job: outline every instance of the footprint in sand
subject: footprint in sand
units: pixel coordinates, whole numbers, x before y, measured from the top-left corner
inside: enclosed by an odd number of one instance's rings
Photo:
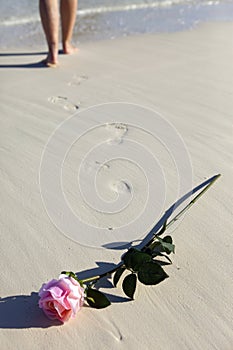
[[[76,86],[80,85],[80,84],[88,79],[88,76],[84,75],[80,76],[74,75],[71,80],[72,81],[70,81],[66,84],[69,86]]]
[[[76,105],[69,101],[67,97],[59,96],[52,96],[48,98],[48,100],[49,102],[60,106],[64,108],[65,110],[73,112],[77,110],[79,108],[78,105]]]
[[[120,123],[110,123],[112,124],[107,124],[106,128],[107,130],[111,135],[107,142],[110,144],[119,144],[123,142],[123,139],[126,134],[127,134],[128,130],[128,128],[126,124]]]
[[[131,193],[131,186],[125,181],[121,181],[123,180],[119,181],[118,181],[111,184],[111,187],[113,191],[119,194],[121,193],[123,194],[127,194]]]
[[[99,166],[100,165],[102,169],[109,169],[110,167],[110,165],[106,163],[104,163],[104,164],[98,161],[95,161],[95,165],[96,164]]]
[[[89,174],[95,172],[100,168],[103,170],[108,170],[110,167],[110,165],[106,163],[102,163],[98,161],[94,161],[90,162],[86,162],[83,164],[85,171]]]

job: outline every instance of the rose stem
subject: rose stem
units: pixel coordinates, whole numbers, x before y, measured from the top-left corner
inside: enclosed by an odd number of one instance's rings
[[[221,175],[222,174],[217,174],[213,179],[200,193],[195,196],[193,200],[192,200],[168,223],[167,224],[167,220],[165,221],[163,226],[161,230],[157,233],[154,233],[154,235],[152,239],[140,249],[144,250],[147,248],[149,248],[156,238],[158,236],[165,232],[167,228],[171,226],[174,222],[178,220],[180,216],[190,209],[190,208],[214,183]],[[82,280],[83,283],[95,281],[97,282],[100,279],[108,275],[110,275],[120,268],[124,266],[123,262],[122,262],[118,264],[118,266],[102,274],[95,276]]]

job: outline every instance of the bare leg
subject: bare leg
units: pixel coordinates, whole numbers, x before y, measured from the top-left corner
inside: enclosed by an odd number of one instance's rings
[[[45,61],[46,65],[49,66],[53,66],[57,64],[58,62],[58,37],[59,19],[58,4],[57,0],[40,0],[39,3],[40,13],[42,24],[45,34],[48,46],[48,55]]]
[[[77,50],[76,48],[71,45],[71,41],[73,32],[74,25],[75,25],[76,14],[77,10],[78,0],[61,0],[60,5],[61,24],[62,30],[62,38],[63,52],[66,54],[70,54]]]

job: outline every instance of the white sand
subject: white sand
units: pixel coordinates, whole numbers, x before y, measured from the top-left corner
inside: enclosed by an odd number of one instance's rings
[[[35,63],[44,56],[1,56],[1,181],[1,250],[0,323],[1,349],[128,349],[208,349],[229,350],[233,348],[232,202],[232,169],[233,55],[232,36],[233,24],[204,24],[195,30],[181,33],[137,36],[111,41],[82,45],[78,55],[60,58],[61,66],[57,69],[28,68],[26,64]],[[83,271],[97,267],[97,261],[104,272],[108,267],[107,263],[117,263],[122,251],[85,247],[63,235],[53,224],[46,213],[41,197],[39,183],[39,170],[42,153],[48,138],[57,126],[73,114],[77,104],[81,112],[92,105],[114,101],[135,103],[159,111],[178,131],[185,143],[191,158],[193,173],[193,185],[197,185],[216,173],[222,173],[222,177],[189,212],[181,223],[173,232],[176,248],[173,265],[165,269],[171,277],[156,287],[138,286],[135,301],[126,302],[119,297],[125,297],[120,289],[101,289],[107,293],[119,296],[106,310],[96,310],[85,307],[76,318],[63,326],[51,326],[36,305],[37,297],[31,292],[38,292],[42,283],[58,276],[62,270]],[[114,200],[117,189],[125,200],[129,199],[128,187],[122,183],[115,185],[116,180],[130,179],[134,188],[133,198],[126,210],[113,215],[99,214],[87,208],[76,194],[75,181],[77,174],[73,163],[79,163],[91,147],[108,137],[113,138],[121,151],[126,141],[126,135],[149,147],[158,159],[166,177],[167,194],[161,213],[177,198],[177,176],[174,165],[161,144],[146,133],[131,126],[118,130],[111,127],[107,131],[103,128],[83,136],[70,158],[64,174],[66,181],[64,187],[74,210],[79,210],[83,220],[100,227],[125,225],[139,215],[146,200],[146,185],[143,173],[139,171],[128,161],[118,160],[109,165],[112,171],[108,174],[101,169],[96,185],[105,200]],[[86,190],[90,187],[88,172],[102,158],[101,153],[98,159],[93,156],[84,174],[83,185]],[[81,119],[79,127],[90,128],[94,119],[98,120],[98,115],[93,119]],[[77,234],[80,240],[85,240],[85,231]],[[131,148],[131,155],[138,156],[135,150]],[[159,198],[155,198],[155,205],[159,204]],[[112,230],[112,242],[116,239]],[[54,193],[55,208],[57,193]]]

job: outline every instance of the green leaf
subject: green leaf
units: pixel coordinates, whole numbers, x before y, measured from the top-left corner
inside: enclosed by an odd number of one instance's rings
[[[153,261],[149,262],[147,262],[143,264],[140,268],[138,272],[138,278],[140,282],[146,285],[155,285],[159,283],[168,277],[168,276],[161,266],[157,263]]]
[[[105,308],[111,304],[107,297],[101,292],[95,289],[89,288],[87,288],[86,291],[86,299],[89,305],[94,308],[99,309]]]
[[[151,260],[151,255],[150,255],[139,250],[134,248],[130,248],[127,253],[123,256],[123,259],[122,259],[127,269],[134,270],[132,271],[137,272],[142,264],[146,262]]]
[[[78,281],[79,281],[75,273],[71,271],[62,271],[61,274],[65,274],[69,277],[71,277]]]
[[[62,271],[61,274],[65,274],[69,277],[77,278],[75,274],[71,271]]]
[[[125,269],[124,267],[120,267],[119,270],[118,268],[114,275],[113,280],[114,287],[116,287],[119,280],[125,270]]]
[[[152,256],[155,256],[156,253],[161,253],[159,252],[163,251],[163,249],[161,243],[159,241],[155,241],[152,246],[151,248],[152,252]]]
[[[166,236],[162,239],[163,241],[164,242],[172,244],[173,242],[172,237],[168,235]]]
[[[87,297],[87,301],[91,301],[89,302],[95,303],[94,299],[90,297]]]
[[[131,273],[124,278],[122,286],[123,288],[124,293],[130,298],[133,299],[134,293],[136,289],[137,279],[137,278],[136,274],[132,273]]]
[[[172,238],[171,236],[167,236],[162,239],[158,237],[157,238],[159,241],[163,249],[163,252],[164,250],[167,254],[174,253],[175,253],[175,246],[176,245],[172,244]]]
[[[172,264],[172,260],[169,258],[170,257],[162,253],[156,253],[155,256],[159,256],[163,257],[168,260],[168,263],[166,264]]]

